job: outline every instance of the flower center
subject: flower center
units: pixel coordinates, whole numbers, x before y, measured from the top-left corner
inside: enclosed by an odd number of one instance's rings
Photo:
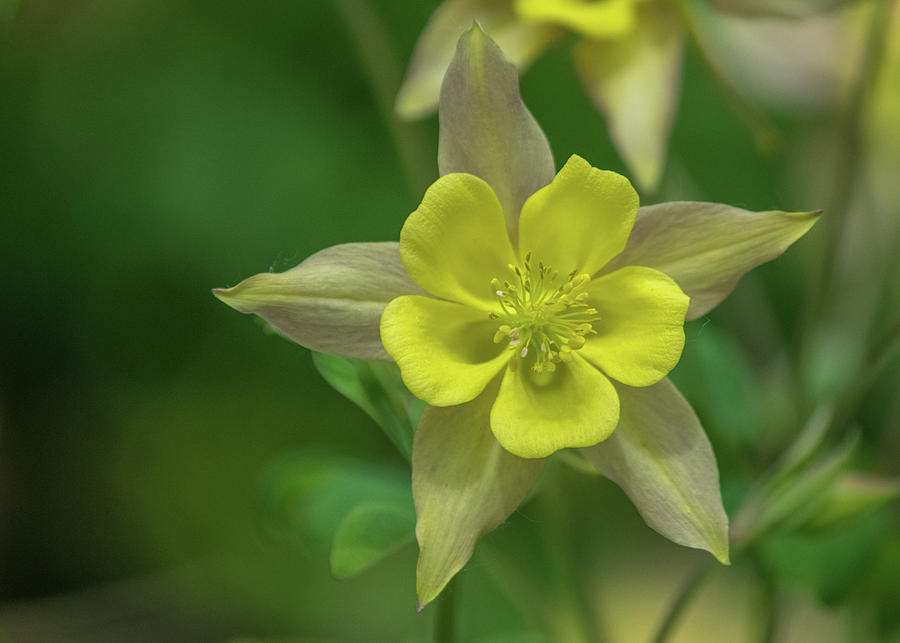
[[[540,262],[533,265],[529,251],[522,266],[508,265],[514,276],[511,281],[493,278],[490,285],[498,298],[502,312],[489,314],[491,318],[501,322],[494,336],[494,343],[508,342],[508,349],[515,351],[515,355],[509,366],[516,370],[520,361],[533,356],[532,370],[538,373],[553,372],[558,362],[571,360],[572,351],[580,349],[585,343],[585,335],[596,334],[592,325],[600,319],[598,312],[587,303],[588,293],[583,290],[592,278],[587,274],[578,274],[576,270],[561,279],[556,271]]]

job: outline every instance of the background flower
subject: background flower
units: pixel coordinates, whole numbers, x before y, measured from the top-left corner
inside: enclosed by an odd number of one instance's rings
[[[849,74],[847,43],[822,37],[841,31],[818,21],[808,26],[791,19],[814,15],[842,4],[839,0],[828,2],[801,0],[791,3],[745,0],[712,2],[711,8],[705,0],[447,0],[437,9],[422,32],[395,102],[398,116],[417,119],[435,110],[442,74],[449,63],[457,36],[477,19],[519,68],[525,71],[535,59],[571,31],[578,39],[572,53],[578,76],[592,102],[606,119],[609,135],[640,187],[649,192],[657,190],[664,168],[670,134],[680,95],[683,51],[687,40],[692,38],[727,91],[753,95],[752,86],[771,96],[783,97],[789,92],[821,102],[825,93],[831,100]],[[748,114],[749,124],[763,149],[777,145],[767,123],[746,104],[738,110]],[[812,87],[795,89],[800,84],[812,83]],[[774,92],[767,89],[777,82]]]

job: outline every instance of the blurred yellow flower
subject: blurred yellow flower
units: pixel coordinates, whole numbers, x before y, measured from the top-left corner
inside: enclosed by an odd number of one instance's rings
[[[708,22],[716,13],[784,18],[794,18],[830,9],[842,0],[712,0],[714,10],[695,0],[446,0],[434,13],[418,40],[396,102],[396,113],[402,118],[413,119],[425,116],[436,108],[443,74],[453,55],[457,39],[476,19],[519,69],[525,69],[541,54],[571,32],[580,37],[573,51],[575,67],[581,82],[596,108],[605,116],[610,137],[640,188],[656,190],[664,168],[670,132],[679,100],[683,52],[689,31],[697,35],[697,22]],[[791,60],[778,60],[772,75],[779,77],[795,63]],[[755,21],[763,30],[771,27],[772,21]],[[726,67],[717,65],[717,76],[727,77]],[[718,25],[709,23],[703,27],[714,34]],[[721,52],[706,52],[714,57]]]

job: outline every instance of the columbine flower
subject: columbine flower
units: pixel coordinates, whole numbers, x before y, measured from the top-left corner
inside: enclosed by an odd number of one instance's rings
[[[682,352],[688,298],[671,278],[651,267],[608,265],[625,247],[638,210],[638,196],[624,176],[592,168],[585,160],[573,155],[549,185],[536,192],[522,206],[516,238],[509,237],[501,204],[489,184],[472,174],[448,173],[431,186],[401,232],[399,250],[406,273],[431,296],[403,296],[392,301],[382,315],[381,334],[387,352],[397,361],[408,389],[433,406],[450,406],[469,402],[483,393],[490,398],[490,427],[500,444],[512,454],[527,458],[545,457],[562,448],[591,446],[609,437],[619,420],[619,398],[609,378],[628,386],[643,387],[657,383],[675,366]]]
[[[397,359],[407,386],[428,403],[414,437],[412,462],[419,554],[417,588],[420,606],[432,601],[469,558],[479,537],[505,520],[535,484],[549,454],[564,447],[579,447],[587,460],[624,489],[650,526],[677,543],[708,550],[723,562],[728,560],[728,520],[722,507],[714,454],[692,409],[665,376],[678,359],[683,347],[683,320],[702,316],[724,298],[748,269],[777,256],[812,226],[816,217],[811,213],[753,212],[711,203],[667,203],[639,209],[635,192],[623,177],[591,168],[586,161],[573,156],[554,178],[554,163],[546,138],[520,99],[516,69],[477,26],[463,36],[441,89],[439,162],[442,174],[403,228],[400,243],[348,244],[321,251],[286,273],[257,275],[215,295],[239,311],[258,314],[295,341],[317,350],[363,359]]]
[[[669,135],[679,97],[683,51],[688,30],[711,41],[700,44],[708,50],[719,27],[714,21],[716,13],[703,6],[705,1],[669,0],[446,0],[434,13],[417,42],[404,82],[395,101],[398,116],[409,119],[424,117],[436,108],[443,75],[452,57],[458,36],[477,20],[521,70],[570,32],[580,38],[573,51],[574,64],[581,82],[596,108],[606,117],[610,138],[642,188],[656,189],[664,165]],[[711,0],[717,11],[757,17],[792,18],[831,8],[843,0]],[[781,76],[792,61],[779,59],[776,76]]]

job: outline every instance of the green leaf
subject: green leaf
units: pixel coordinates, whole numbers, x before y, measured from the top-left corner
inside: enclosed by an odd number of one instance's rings
[[[744,541],[751,541],[770,531],[790,532],[803,525],[829,492],[831,486],[845,468],[858,441],[858,436],[854,434],[820,460],[778,478],[775,484],[762,486],[762,492],[752,497],[741,509],[735,520],[734,530],[735,538]]]
[[[337,530],[332,545],[330,561],[332,574],[338,579],[345,579],[360,573],[415,539],[415,514],[412,502],[405,503],[366,503],[356,506],[343,520]]]
[[[431,602],[469,559],[479,538],[502,523],[524,499],[542,471],[545,460],[519,458],[504,450],[490,431],[490,410],[496,396],[496,383],[471,402],[453,407],[427,407],[416,431],[413,453],[413,488],[417,517],[416,534],[420,549],[417,571],[417,589],[419,608]]]
[[[633,388],[617,384],[621,405],[620,422],[611,437],[596,446],[582,449],[582,453],[602,473],[622,487],[649,526],[676,543],[709,551],[722,563],[728,564],[728,518],[722,505],[717,465],[713,451],[699,421],[690,406],[667,378],[654,385],[644,388]]]
[[[336,390],[356,404],[379,425],[388,437],[407,460],[411,459],[414,428],[424,407],[424,403],[415,398],[403,385],[398,367],[393,362],[366,361],[313,352],[313,361],[320,374]]]
[[[332,544],[340,525],[354,508],[364,503],[378,503],[401,506],[410,502],[409,472],[403,468],[365,462],[323,449],[307,449],[283,455],[268,466],[262,473],[257,484],[256,493],[262,513],[263,525],[273,537],[286,540],[294,540],[327,550]]]
[[[838,530],[822,533],[815,536],[792,534],[771,536],[760,542],[759,549],[766,564],[781,580],[795,583],[799,581],[813,588],[819,599],[828,604],[834,604],[859,587],[861,577],[872,565],[879,550],[879,543],[886,533],[884,516],[869,515]]]
[[[280,273],[261,273],[246,279],[234,287],[214,289],[213,294],[223,302],[242,313],[256,314],[292,340],[308,348],[322,352],[365,359],[389,359],[382,345],[379,330],[380,317],[388,302],[399,295],[424,293],[411,281],[402,267],[396,242],[343,244],[320,251],[290,270]]]
[[[494,190],[503,208],[511,241],[516,245],[519,213],[525,200],[539,189],[549,184],[554,179],[555,167],[549,144],[542,130],[520,98],[517,67],[506,59],[497,44],[476,24],[459,39],[455,56],[447,71],[442,85],[439,109],[440,133],[438,160],[441,175],[458,172],[473,174],[486,181]]]

